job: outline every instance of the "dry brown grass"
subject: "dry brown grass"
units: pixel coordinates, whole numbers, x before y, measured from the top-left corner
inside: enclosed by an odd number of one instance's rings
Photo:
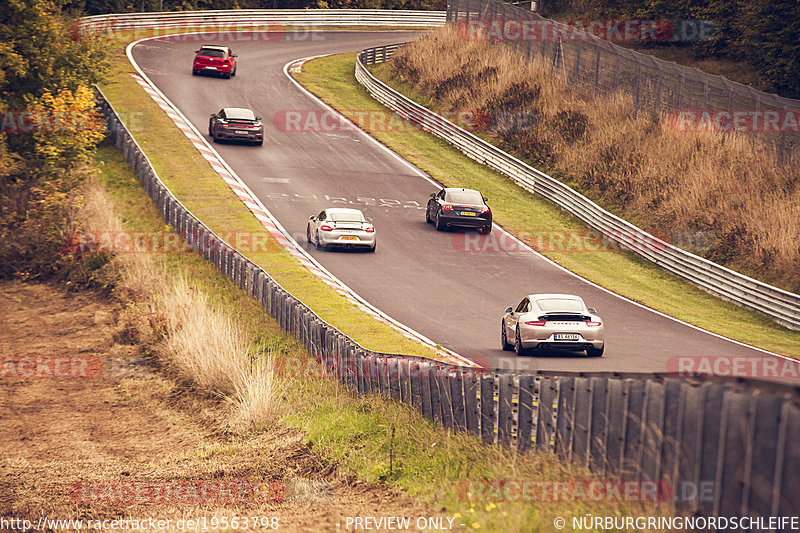
[[[641,114],[634,119],[628,111],[633,108],[625,95],[584,100],[568,89],[557,75],[536,57],[529,62],[505,46],[464,40],[452,28],[443,28],[398,51],[392,59],[396,77],[429,97],[436,110],[491,112],[498,108],[536,118],[533,126],[514,132],[495,129],[488,134],[493,142],[574,185],[607,208],[693,252],[730,267],[794,291],[800,291],[800,172],[796,165],[778,166],[772,153],[763,147],[752,148],[750,138],[707,132],[679,132],[660,116]]]
[[[207,393],[221,396],[231,408],[227,421],[227,427],[237,430],[264,427],[274,422],[281,413],[280,405],[282,393],[288,385],[286,378],[277,379],[273,373],[275,354],[252,351],[253,339],[247,328],[211,301],[207,294],[193,287],[185,271],[168,270],[158,256],[144,253],[121,253],[114,257],[110,270],[119,273],[114,288],[126,304],[122,319],[131,325],[129,331],[141,342],[150,343],[161,365]],[[82,224],[89,231],[122,231],[123,226],[114,212],[113,202],[105,189],[93,183],[86,188]]]

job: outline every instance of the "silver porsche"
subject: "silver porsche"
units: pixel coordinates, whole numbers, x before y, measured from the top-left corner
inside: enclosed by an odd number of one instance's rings
[[[307,242],[321,249],[335,246],[365,249],[370,252],[374,252],[376,248],[376,231],[371,219],[366,218],[360,210],[349,208],[328,208],[315,215],[310,216],[307,225]]]
[[[516,308],[508,307],[503,314],[501,328],[501,345],[504,350],[513,350],[519,355],[524,355],[533,350],[554,349],[577,351],[585,351],[589,357],[602,357],[604,350],[604,328],[602,320],[595,309],[587,307],[582,298],[574,295],[558,294],[533,294],[523,298]]]

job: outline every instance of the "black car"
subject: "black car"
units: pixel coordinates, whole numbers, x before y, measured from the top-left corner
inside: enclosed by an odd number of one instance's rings
[[[259,145],[263,144],[263,137],[264,129],[261,121],[261,117],[256,116],[252,110],[243,108],[223,108],[217,113],[211,115],[208,127],[208,132],[215,142],[219,140],[235,140],[248,141]]]
[[[492,223],[492,211],[486,203],[486,198],[478,191],[460,188],[444,188],[437,194],[430,194],[431,198],[428,202],[426,212],[426,222],[434,224],[438,231],[449,227],[472,228],[477,229],[483,233],[491,233]]]

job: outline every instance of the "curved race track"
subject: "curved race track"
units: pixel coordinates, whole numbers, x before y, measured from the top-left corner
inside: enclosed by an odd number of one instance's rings
[[[319,262],[374,306],[442,345],[485,365],[575,371],[621,371],[664,372],[672,356],[766,356],[761,351],[706,333],[615,296],[568,273],[533,253],[465,253],[459,250],[457,234],[437,232],[424,221],[424,206],[435,187],[385,150],[353,130],[330,133],[288,133],[273,127],[272,116],[288,110],[322,110],[320,105],[296,87],[283,73],[285,63],[302,57],[359,50],[370,46],[411,40],[415,34],[406,32],[304,32],[269,41],[226,39],[240,60],[237,76],[229,80],[191,76],[190,62],[199,43],[193,39],[161,39],[145,41],[133,47],[133,58],[152,81],[202,133],[206,133],[209,114],[227,106],[250,107],[265,118],[265,140],[262,148],[221,143],[214,147],[298,242],[304,242],[306,219],[326,206],[352,204],[374,219],[379,238],[376,254],[309,251]],[[579,294],[604,317],[607,335],[606,356],[601,359],[588,359],[574,355],[530,357],[511,362],[514,356],[499,349],[500,316],[505,306],[516,305],[525,293],[560,292]]]

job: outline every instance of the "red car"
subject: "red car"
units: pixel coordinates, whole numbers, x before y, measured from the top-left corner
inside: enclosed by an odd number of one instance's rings
[[[219,73],[226,79],[236,75],[237,63],[236,59],[237,55],[232,53],[231,49],[224,46],[208,45],[204,45],[197,51],[193,62],[192,71],[193,75],[197,75],[202,72],[215,73]]]

